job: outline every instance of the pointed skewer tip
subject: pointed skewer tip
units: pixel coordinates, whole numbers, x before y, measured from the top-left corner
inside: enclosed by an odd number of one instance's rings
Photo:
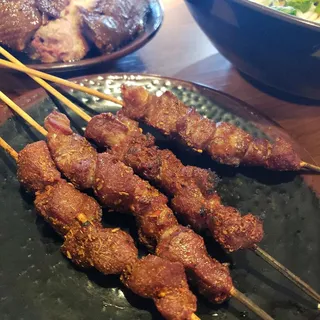
[[[262,319],[265,320],[274,320],[273,318],[262,309],[258,306],[241,292],[239,291],[234,287],[233,286],[230,292],[231,295],[240,302],[257,315]]]
[[[317,304],[319,309],[320,294],[315,291],[311,286],[306,283],[300,278],[293,273],[265,251],[261,248],[257,246],[253,247],[253,251],[265,261],[278,271],[288,279],[292,282],[309,296],[316,300]]]
[[[302,161],[301,162],[300,164],[301,168],[305,168],[304,169],[313,171],[318,172],[320,173],[320,166],[319,166],[312,164]]]

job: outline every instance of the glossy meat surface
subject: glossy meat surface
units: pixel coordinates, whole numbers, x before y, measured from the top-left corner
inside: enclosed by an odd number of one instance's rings
[[[192,312],[196,310],[196,298],[189,290],[186,277],[183,266],[179,263],[172,262],[153,255],[149,255],[143,258],[124,273],[123,280],[126,285],[131,288],[132,291],[142,296],[153,297],[157,307],[167,319],[191,319]],[[175,313],[172,312],[174,309]]]
[[[98,0],[96,5],[93,10],[82,10],[82,21],[84,33],[88,39],[94,43],[101,52],[106,53],[112,52],[128,41],[140,31],[143,27],[143,23],[148,7],[148,1],[144,0],[112,0],[106,1],[102,0]]]
[[[35,34],[30,46],[31,58],[46,63],[52,63],[60,61],[67,62],[80,60],[87,54],[89,47],[86,41],[80,31],[79,26],[71,17],[63,18],[65,17],[55,20],[51,20],[48,24],[41,27]]]
[[[65,8],[64,13],[61,18],[49,21],[49,23],[41,27],[35,34],[30,46],[31,57],[46,63],[53,63],[59,61],[67,62],[80,60],[86,55],[89,49],[89,46],[82,33],[81,24],[80,8],[92,8],[95,4],[95,0],[70,0],[70,4]]]
[[[69,5],[70,1],[71,0],[53,0],[55,1],[49,0],[36,0],[38,9],[43,13],[53,18],[59,18],[61,14],[62,11]]]
[[[206,120],[199,115],[195,110],[186,106],[170,92],[165,92],[162,96],[158,97],[149,93],[142,87],[133,87],[123,86],[122,91],[123,97],[125,104],[121,112],[130,118],[143,121],[149,125],[159,130],[164,134],[174,138],[178,137],[183,143],[199,152],[205,151],[215,160],[221,163],[237,166],[241,164],[259,165],[274,170],[299,170],[301,161],[298,155],[294,150],[292,145],[282,139],[278,138],[272,143],[265,141],[255,139],[243,130],[231,124],[221,122],[216,124],[211,120]]]
[[[19,152],[17,166],[18,166],[17,175],[20,182],[23,187],[30,192],[36,193],[35,192],[44,190],[46,186],[52,185],[60,181],[61,181],[61,176],[59,171],[57,170],[53,161],[46,143],[43,141],[39,141],[34,143],[27,145],[23,150]]]
[[[40,13],[36,6],[35,0],[0,0],[0,43],[18,51],[22,51],[24,50],[34,34],[40,27],[42,23],[42,18]]]

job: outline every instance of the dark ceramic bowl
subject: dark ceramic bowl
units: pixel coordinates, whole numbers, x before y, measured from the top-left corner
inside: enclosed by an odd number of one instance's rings
[[[247,0],[185,0],[194,18],[219,51],[243,73],[265,84],[292,94],[315,99],[320,99],[320,25],[278,12],[268,8],[251,2]]]

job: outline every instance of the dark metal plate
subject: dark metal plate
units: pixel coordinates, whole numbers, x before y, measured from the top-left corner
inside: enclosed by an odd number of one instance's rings
[[[0,239],[0,318],[5,320],[30,319],[63,320],[96,319],[157,319],[159,315],[150,301],[137,297],[124,288],[116,277],[103,276],[94,271],[86,272],[74,268],[59,252],[61,241],[46,223],[36,217],[31,198],[19,189],[19,184],[15,176],[15,162],[0,150],[0,188],[1,210]],[[219,191],[225,203],[236,207],[244,213],[251,211],[264,219],[266,234],[261,246],[320,292],[319,258],[320,254],[320,220],[319,199],[302,177],[294,173],[272,172],[257,168],[231,168],[216,164],[207,157],[193,153],[158,136],[159,146],[172,148],[180,159],[187,164],[195,164],[202,167],[210,167],[221,176]],[[120,85],[124,82],[141,85],[158,94],[168,89],[172,91],[187,104],[195,106],[203,114],[216,120],[231,121],[255,135],[272,137],[286,134],[271,122],[256,114],[242,102],[208,88],[178,80],[145,75],[102,75],[76,79],[78,83],[118,96],[120,95]],[[227,256],[215,245],[210,237],[206,237],[209,251],[221,260],[230,263],[235,286],[277,319],[316,319],[319,314],[315,309],[315,304],[277,272],[249,251],[243,251]],[[199,297],[198,315],[203,319],[257,319],[234,299],[220,306],[215,306]],[[25,144],[42,138],[17,117],[12,117],[0,126],[0,134],[17,150],[21,150]],[[56,106],[42,90],[36,90],[18,99],[18,103],[26,108],[35,119],[42,124],[44,117]],[[93,114],[104,111],[115,111],[119,108],[111,103],[77,92],[69,91],[81,105],[87,105]],[[109,214],[105,221],[106,225],[120,225],[135,235],[134,220],[130,217],[118,215],[111,218]],[[76,116],[70,113],[73,119],[74,128],[81,131],[85,124]]]

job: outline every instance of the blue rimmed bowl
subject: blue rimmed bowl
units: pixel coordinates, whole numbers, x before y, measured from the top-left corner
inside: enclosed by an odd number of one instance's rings
[[[256,80],[267,85],[295,95],[316,99],[320,99],[320,24],[307,21],[274,10],[246,0],[185,0],[190,11],[199,25],[220,52],[238,69],[245,74]]]

